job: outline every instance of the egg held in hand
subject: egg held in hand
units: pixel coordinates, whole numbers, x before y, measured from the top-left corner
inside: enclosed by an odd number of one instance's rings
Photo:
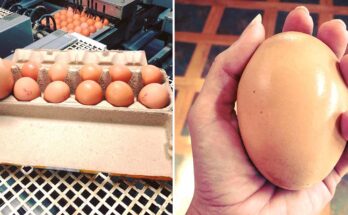
[[[9,61],[0,59],[0,99],[3,99],[10,95],[13,89],[14,83],[14,79],[12,74],[11,67],[12,63]]]
[[[279,187],[291,190],[297,190],[307,188],[321,181],[331,172],[338,161],[346,145],[346,141],[341,137],[338,125],[340,114],[348,110],[347,88],[340,75],[338,68],[338,59],[329,47],[319,40],[312,36],[297,32],[284,32],[276,35],[266,40],[259,46],[247,65],[240,79],[237,96],[237,113],[241,136],[247,152],[251,160],[258,170],[271,182]]]

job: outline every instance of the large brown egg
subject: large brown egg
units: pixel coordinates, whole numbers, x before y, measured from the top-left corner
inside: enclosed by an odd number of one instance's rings
[[[0,99],[2,99],[8,96],[12,92],[14,84],[14,79],[11,70],[12,62],[5,60],[0,59]]]
[[[340,114],[346,111],[348,103],[347,90],[338,70],[338,59],[328,46],[316,38],[306,34],[295,32],[286,32],[274,36],[264,41],[258,48],[247,65],[241,77],[237,95],[237,104],[238,120],[241,134],[245,147],[250,158],[259,171],[270,181],[274,184],[285,189],[295,190],[307,188],[323,180],[333,169],[345,148],[346,142],[340,135],[338,125]]]
[[[68,99],[70,95],[70,89],[68,85],[65,82],[61,81],[53,81],[47,86],[44,92],[44,98],[47,102],[54,103],[60,103]]]
[[[141,103],[145,106],[151,109],[160,109],[165,107],[169,105],[170,101],[170,96],[167,87],[163,85],[156,83],[152,83],[143,87],[139,93],[138,98],[139,102]]]
[[[105,96],[107,101],[111,104],[115,106],[122,107],[127,107],[134,103],[134,94],[132,88],[126,83],[122,81],[115,81],[111,83],[110,83],[106,89]]]
[[[146,85],[152,83],[157,83],[161,84],[162,83],[164,78],[162,73],[160,69],[157,67],[153,65],[144,65],[143,67],[142,65],[141,71],[142,81],[144,85]]]
[[[22,77],[15,82],[14,89],[13,88],[14,96],[20,101],[30,101],[37,98],[38,96],[39,98],[41,94],[39,86],[37,82],[31,78],[27,77]]]
[[[86,105],[95,105],[101,102],[103,98],[103,92],[101,86],[96,82],[92,80],[88,80],[81,82],[77,87],[75,93],[76,100],[80,103]]]

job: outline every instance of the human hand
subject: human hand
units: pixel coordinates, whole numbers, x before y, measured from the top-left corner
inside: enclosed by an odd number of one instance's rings
[[[191,133],[195,180],[194,196],[187,214],[274,214],[278,215],[285,214],[297,214],[306,215],[319,213],[332,198],[337,185],[343,176],[348,170],[348,147],[344,152],[339,162],[329,175],[321,182],[308,189],[297,191],[290,191],[277,187],[266,180],[255,168],[250,161],[245,151],[238,129],[237,117],[234,109],[239,79],[246,65],[258,46],[265,38],[265,33],[260,14],[247,27],[239,39],[226,50],[217,56],[210,70],[200,94],[192,107],[188,117],[189,127]],[[339,20],[332,20],[322,24],[318,31],[318,38],[330,47],[341,61],[340,65],[343,78],[348,84],[348,55],[343,57],[348,41],[348,35],[345,24]],[[313,21],[307,9],[299,6],[288,14],[282,31],[295,31],[312,34],[313,28]],[[341,132],[343,137],[348,139],[348,114],[343,114],[341,118]]]

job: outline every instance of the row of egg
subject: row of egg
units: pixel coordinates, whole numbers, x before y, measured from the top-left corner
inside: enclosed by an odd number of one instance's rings
[[[108,19],[101,19],[100,17],[87,14],[84,11],[80,12],[77,10],[73,10],[70,6],[68,9],[64,9],[57,11],[54,15],[54,21],[55,19],[57,29],[60,29],[67,32],[74,32],[79,33],[86,36],[89,36],[94,33],[98,30],[109,24],[109,23]],[[53,31],[53,23],[54,22],[50,21],[50,27]],[[41,21],[42,24],[46,25],[46,18]]]
[[[37,80],[40,67],[38,63],[28,61],[24,63],[21,69],[21,77],[14,83],[13,77],[11,71],[11,62],[2,59],[0,66],[0,83],[2,87],[0,89],[0,99],[8,96],[13,91],[14,96],[20,101],[30,101],[41,96],[40,89]],[[152,65],[146,65],[141,68],[142,81],[144,86],[140,91],[138,97],[138,101],[148,108],[153,108],[158,109],[166,107],[170,102],[170,97],[169,92],[166,86],[162,84],[164,80],[163,74],[160,69]],[[112,81],[107,87],[105,93],[105,97],[108,102],[114,106],[121,107],[127,107],[134,103],[134,94],[133,90],[128,83],[133,75],[125,65],[115,64],[109,67],[109,74]],[[98,81],[102,73],[102,68],[96,64],[84,64],[79,71],[82,81],[77,87],[75,93],[75,97],[78,102],[85,105],[95,105],[99,103],[103,100],[103,91]],[[68,74],[68,65],[63,63],[54,63],[48,70],[48,76],[51,81],[44,91],[44,98],[47,102],[54,103],[61,103],[70,97],[70,88],[64,81]]]

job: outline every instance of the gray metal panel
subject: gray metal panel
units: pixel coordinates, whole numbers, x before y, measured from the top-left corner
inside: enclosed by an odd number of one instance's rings
[[[37,49],[41,48],[57,39],[58,38],[66,34],[67,33],[61,30],[58,30],[44,37],[25,47],[25,49]]]
[[[1,42],[0,57],[5,57],[13,53],[15,49],[24,47],[30,44],[34,41],[33,39],[31,23],[29,17],[24,16],[13,13],[0,19],[0,40]]]

